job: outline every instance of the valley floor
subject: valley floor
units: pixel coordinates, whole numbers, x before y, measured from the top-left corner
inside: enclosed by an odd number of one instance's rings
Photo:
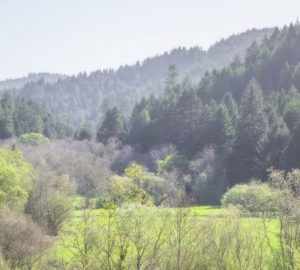
[[[236,210],[229,210],[216,206],[199,206],[187,208],[162,208],[146,207],[129,205],[128,207],[108,210],[101,209],[85,210],[79,210],[75,211],[71,220],[65,224],[58,238],[58,242],[51,254],[53,264],[60,268],[54,269],[276,269],[272,266],[281,262],[275,262],[274,253],[280,245],[276,237],[278,230],[278,223],[276,219],[241,216]]]

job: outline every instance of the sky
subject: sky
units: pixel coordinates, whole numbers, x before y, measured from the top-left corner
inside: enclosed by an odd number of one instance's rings
[[[35,72],[42,72],[61,73],[69,75],[106,68],[116,68],[121,65],[134,63],[139,60],[159,54],[179,46],[189,47],[198,45],[205,49],[220,39],[249,29],[276,26],[281,27],[297,20],[300,16],[300,0],[132,0],[0,0],[0,80],[19,77]]]

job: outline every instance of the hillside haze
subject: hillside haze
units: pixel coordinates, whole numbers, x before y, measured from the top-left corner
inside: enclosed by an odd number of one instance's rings
[[[66,75],[58,74],[53,74],[44,72],[42,73],[29,73],[28,76],[15,79],[5,79],[7,80],[0,81],[0,90],[10,89],[14,88],[18,89],[23,87],[26,83],[38,81],[38,80],[42,79],[46,82],[51,84],[52,83],[56,83],[59,78],[63,79],[67,77]]]
[[[122,66],[117,70],[104,70],[92,72],[91,74],[81,73],[76,76],[66,77],[58,75],[42,74],[33,78],[31,76],[21,79],[0,82],[0,88],[18,88],[9,91],[21,99],[32,100],[45,106],[55,115],[78,127],[85,123],[98,124],[103,108],[110,106],[115,106],[126,115],[129,114],[134,104],[143,97],[148,97],[152,94],[156,96],[162,93],[164,86],[165,76],[170,65],[176,65],[181,78],[188,77],[193,81],[197,83],[206,71],[210,71],[214,69],[219,69],[227,65],[237,56],[243,58],[248,47],[255,41],[259,43],[265,37],[271,34],[272,29],[267,29],[257,30],[253,29],[244,33],[232,36],[227,39],[218,42],[206,51],[202,50],[199,46],[188,49],[184,48],[178,48],[164,54],[149,58],[130,66]]]

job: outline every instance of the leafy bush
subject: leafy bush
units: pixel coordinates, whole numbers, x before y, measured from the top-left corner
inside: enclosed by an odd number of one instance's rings
[[[164,172],[169,171],[176,168],[182,169],[187,167],[189,163],[189,161],[185,156],[177,155],[169,155],[163,160],[158,161],[158,164],[157,169],[159,173],[163,173]]]
[[[95,209],[96,207],[96,209],[107,208],[107,206],[111,204],[112,202],[113,204],[111,196],[109,194],[105,194],[105,195],[101,197],[96,199]]]
[[[122,177],[116,175],[112,177],[112,199],[115,204],[120,206],[124,203],[150,204],[152,204],[152,199],[150,195],[140,186],[133,182],[135,181],[128,177]]]
[[[25,161],[20,151],[16,150],[14,151],[6,149],[0,148],[0,209],[8,207],[8,208],[13,209],[18,208],[23,206],[27,199],[28,193],[32,187],[33,177],[33,170],[31,166]]]
[[[163,202],[171,196],[173,195],[172,192],[174,192],[174,188],[171,182],[163,178],[152,173],[148,173],[146,176],[144,184],[144,188],[152,197],[156,206],[160,206]]]
[[[248,184],[240,184],[233,187],[225,193],[222,199],[222,205],[226,207],[233,205],[248,211],[253,212],[260,212],[273,211],[276,198],[276,192],[271,189],[268,185],[258,182],[252,182]]]
[[[145,173],[144,168],[140,165],[136,163],[133,163],[133,164],[125,169],[125,176],[131,179],[136,183],[142,184],[144,182],[145,178]]]
[[[44,143],[48,143],[49,141],[49,139],[42,134],[40,133],[28,133],[21,135],[19,138],[19,142],[21,143],[33,145],[36,145]]]

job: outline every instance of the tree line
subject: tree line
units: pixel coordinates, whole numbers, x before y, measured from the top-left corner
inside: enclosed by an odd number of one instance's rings
[[[57,119],[57,117],[53,117],[45,108],[35,102],[31,101],[20,100],[14,97],[8,93],[4,93],[0,98],[0,139],[7,139],[15,136],[17,137],[23,134],[34,132],[41,133],[50,138],[62,138],[72,136],[73,132],[72,128],[64,122]]]
[[[252,178],[266,179],[266,170],[271,167],[287,170],[300,166],[299,159],[300,148],[297,140],[300,127],[300,97],[299,93],[300,85],[300,51],[298,45],[300,41],[300,30],[299,25],[291,25],[280,30],[276,29],[270,37],[265,39],[260,46],[254,43],[249,47],[244,62],[237,58],[227,67],[218,71],[207,73],[197,86],[188,79],[180,81],[175,66],[171,66],[167,75],[164,92],[160,97],[154,97],[144,98],[135,105],[128,121],[121,120],[124,118],[116,108],[108,108],[96,136],[98,141],[105,143],[109,137],[114,136],[143,153],[156,146],[167,144],[174,145],[179,154],[190,160],[194,160],[209,147],[213,148],[220,160],[222,171],[230,186],[240,182],[245,182]]]
[[[176,64],[181,74],[189,76],[194,80],[198,80],[204,75],[205,71],[223,67],[229,64],[236,55],[244,56],[246,50],[253,40],[261,41],[264,37],[272,32],[272,29],[263,29],[259,30],[253,29],[243,33],[234,35],[226,39],[222,39],[206,51],[199,47],[188,48],[180,47],[168,52],[134,63],[136,64],[122,66],[116,70],[110,69],[95,71],[89,74],[83,73],[69,77],[59,76],[57,81],[52,83],[46,74],[42,75],[40,80],[31,80],[27,78],[27,83],[19,89],[7,89],[7,91],[20,99],[31,100],[43,105],[55,116],[61,117],[77,128],[86,123],[95,127],[99,119],[99,115],[103,113],[103,108],[107,103],[111,106],[116,106],[122,113],[129,114],[132,109],[133,105],[143,97],[147,97],[152,94],[159,95],[162,89],[165,72],[170,64]],[[10,85],[18,86],[17,81],[12,81]]]
[[[104,116],[95,113],[94,117],[100,119],[96,133],[93,126],[86,124],[76,131],[52,116],[41,106],[33,102],[16,99],[7,94],[2,95],[0,113],[0,138],[7,138],[33,132],[41,133],[51,138],[73,137],[77,140],[95,140],[106,145],[114,137],[127,152],[120,163],[112,168],[121,175],[132,162],[140,164],[148,171],[161,175],[173,173],[177,183],[188,197],[198,203],[218,203],[221,196],[227,188],[241,182],[246,182],[251,178],[267,179],[266,170],[271,167],[286,170],[299,167],[299,146],[297,138],[300,129],[299,122],[300,117],[299,72],[300,53],[297,45],[300,39],[299,25],[291,25],[280,30],[276,28],[270,38],[265,38],[260,45],[254,42],[249,48],[244,61],[237,58],[227,67],[217,71],[208,72],[197,85],[187,78],[182,80],[175,66],[170,66],[165,81],[163,95],[143,98],[134,106],[130,116],[123,115],[117,107],[104,106]],[[164,171],[159,171],[158,161],[170,162]],[[157,149],[162,149],[154,162],[151,156],[153,152],[158,153]],[[186,160],[183,164],[177,160]]]

